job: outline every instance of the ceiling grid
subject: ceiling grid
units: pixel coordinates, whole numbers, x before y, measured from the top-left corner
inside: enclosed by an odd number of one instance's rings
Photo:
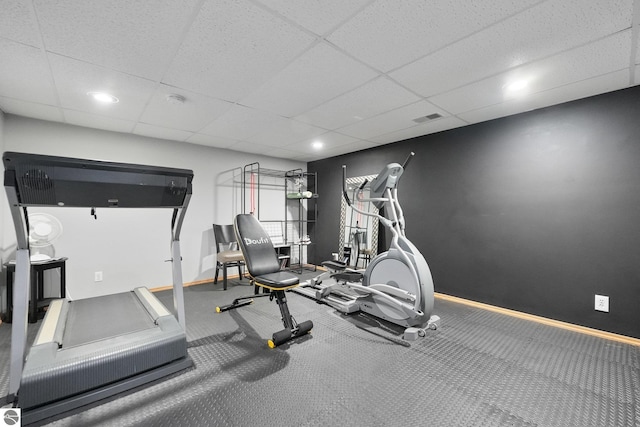
[[[639,80],[640,0],[487,0],[468,2],[405,0],[189,0],[182,1],[72,0],[53,2],[46,0],[1,0],[0,21],[0,109],[6,113],[94,128],[304,161],[329,157],[634,86]],[[97,105],[86,94],[95,91],[108,91],[120,100],[114,105]],[[432,120],[414,121],[434,114],[442,116]],[[319,151],[311,144],[321,140],[325,146]],[[173,102],[173,94],[184,98],[184,102]],[[512,90],[514,82],[521,86],[519,93]]]

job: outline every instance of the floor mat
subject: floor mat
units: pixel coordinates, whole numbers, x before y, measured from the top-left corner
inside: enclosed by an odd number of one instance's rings
[[[402,342],[399,328],[360,314],[344,315],[299,294],[287,293],[289,308],[298,321],[313,320],[312,334],[270,350],[265,341],[282,326],[276,302],[262,297],[249,306],[218,314],[214,308],[253,292],[247,281],[230,280],[228,291],[222,290],[222,284],[206,284],[185,288],[189,353],[196,367],[122,397],[50,424],[64,426],[210,426],[316,426],[333,425],[356,426],[640,426],[640,348],[437,299],[434,312],[442,318],[442,327],[413,342]],[[169,307],[173,307],[171,290],[155,294]],[[8,346],[1,345],[0,364],[6,371]],[[9,342],[8,325],[0,325],[0,341]],[[6,390],[6,377],[0,377],[0,390]]]

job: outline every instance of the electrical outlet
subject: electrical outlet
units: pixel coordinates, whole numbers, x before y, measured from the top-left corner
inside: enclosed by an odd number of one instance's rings
[[[598,295],[596,293],[595,298],[595,310],[605,312],[609,312],[609,298],[608,296]]]
[[[103,279],[103,272],[101,271],[99,271],[94,273],[94,281],[97,282],[101,282]]]

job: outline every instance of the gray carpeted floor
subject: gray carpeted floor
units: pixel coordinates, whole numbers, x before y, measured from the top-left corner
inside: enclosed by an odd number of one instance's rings
[[[277,305],[265,298],[233,311],[217,314],[214,308],[253,290],[232,280],[228,290],[223,292],[221,283],[193,286],[185,289],[189,353],[196,367],[118,398],[94,406],[72,416],[51,422],[57,426],[337,426],[640,426],[640,347],[630,346],[436,299],[435,312],[443,319],[441,328],[414,342],[402,342],[400,329],[361,315],[345,316],[295,293],[288,293],[289,307],[298,321],[311,319],[315,325],[311,335],[271,350],[265,344],[271,333],[282,328]],[[0,325],[0,397],[8,391],[8,347],[11,325]],[[167,306],[172,307],[170,291],[157,293]],[[30,325],[30,336],[34,337],[36,325]]]

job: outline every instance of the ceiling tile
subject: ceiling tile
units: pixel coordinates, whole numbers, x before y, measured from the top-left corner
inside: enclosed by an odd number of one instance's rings
[[[380,77],[362,86],[321,105],[296,117],[295,119],[328,129],[334,129],[345,126],[390,110],[416,102],[421,98],[384,77]]]
[[[629,73],[627,69],[565,85],[545,91],[533,94],[523,98],[517,98],[501,103],[459,114],[458,117],[470,123],[477,123],[549,106],[564,102],[621,89],[628,85]]]
[[[166,0],[155,1],[152,8],[145,2],[125,0],[67,0],[63,2],[56,2],[48,0],[34,0],[46,50],[51,52],[154,80],[159,80],[166,69],[181,40],[186,25],[190,23],[194,8],[198,4],[197,0],[172,1]]]
[[[228,148],[239,142],[233,139],[226,138],[196,133],[189,137],[186,141],[187,142],[195,144],[214,147],[221,148]]]
[[[40,49],[0,38],[0,94],[4,96],[42,104],[57,105],[57,101],[52,84],[52,80],[45,57]]]
[[[323,159],[323,158],[328,157],[323,155],[317,154],[293,154],[293,155],[287,158],[288,159],[301,162],[310,162]]]
[[[63,110],[64,116],[67,123],[79,126],[87,127],[123,133],[131,133],[135,125],[135,122],[131,121],[78,111],[72,110]]]
[[[370,141],[379,144],[384,144],[391,143],[407,139],[430,134],[465,126],[469,124],[459,118],[450,116],[451,117],[445,117],[429,122],[424,123],[389,133],[368,139]]]
[[[48,54],[49,59],[58,91],[60,95],[60,103],[63,108],[87,112],[95,114],[124,119],[138,118],[142,113],[146,104],[157,86],[154,82],[94,65],[52,54]],[[97,103],[86,94],[91,91],[106,91],[120,99],[119,103],[106,105]]]
[[[328,132],[314,138],[284,147],[286,149],[306,154],[303,156],[296,156],[292,158],[300,160],[309,161],[337,155],[360,149],[373,147],[375,144],[345,135],[334,132]],[[312,146],[313,141],[322,141],[323,147],[319,149]]]
[[[144,136],[177,141],[185,141],[194,134],[193,133],[176,129],[167,128],[143,123],[137,123],[133,130],[133,133]]]
[[[263,131],[247,139],[247,142],[256,143],[273,147],[282,147],[320,135],[326,132],[326,130],[304,123],[289,119],[280,118],[282,119],[273,123]]]
[[[215,120],[199,132],[204,134],[238,140],[244,140],[249,138],[270,127],[275,123],[282,122],[288,123],[286,119],[275,114],[239,105],[233,105],[230,109]]]
[[[338,129],[338,132],[358,138],[367,140],[373,137],[417,125],[413,120],[433,113],[438,113],[444,116],[447,114],[439,108],[426,101],[419,101],[419,102],[405,106],[395,110],[387,112],[345,127]]]
[[[281,71],[273,78],[247,97],[241,100],[242,104],[261,109],[272,111],[287,117],[292,117],[308,110],[341,94],[353,89],[374,78],[377,74],[369,68],[324,43],[319,43]]]
[[[606,3],[599,0],[564,0],[545,2],[488,28],[391,73],[390,76],[402,84],[424,96],[430,96],[448,91],[505,70],[579,46],[627,28],[631,25],[632,0],[612,0]]]
[[[0,109],[6,113],[43,120],[58,122],[64,122],[64,117],[62,112],[58,107],[31,102],[24,101],[12,98],[0,97]]]
[[[358,58],[378,69],[386,72],[406,64],[507,17],[541,1],[539,0],[522,0],[515,2],[511,0],[488,0],[480,2],[453,2],[448,0],[416,1],[380,0],[369,6],[329,36],[328,40]]]
[[[276,148],[260,144],[248,142],[241,141],[228,148],[229,149],[246,153],[258,154],[272,157],[287,158],[291,158],[292,155],[299,155],[300,153],[295,152],[288,150],[280,148]]]
[[[174,86],[226,100],[235,101],[246,95],[259,86],[301,54],[315,40],[312,36],[245,0],[206,1],[195,20],[164,78],[163,82]]]
[[[8,39],[32,46],[40,48],[42,43],[38,29],[33,16],[31,3],[23,0],[2,0],[1,6],[2,12],[0,15],[0,38],[4,38]]]
[[[358,140],[356,138],[346,135],[334,132],[327,132],[322,134],[321,134],[285,147],[290,149],[295,146],[297,151],[310,152],[314,152],[318,150],[311,145],[315,142],[321,142],[323,145],[322,150],[326,150],[352,143]]]
[[[266,6],[318,35],[324,35],[333,28],[367,4],[372,0],[324,0],[320,2],[316,0],[256,0]]]
[[[376,146],[376,144],[367,141],[359,140],[354,141],[354,142],[344,145],[326,150],[324,154],[323,158],[336,156],[349,153],[366,149],[372,148]]]
[[[197,132],[215,119],[223,114],[233,106],[230,102],[222,101],[199,94],[179,89],[164,85],[160,85],[156,90],[139,121],[149,124],[189,131]],[[185,98],[183,104],[169,102],[168,95],[179,95]]]
[[[629,69],[622,69],[614,72],[567,84],[542,92],[531,95],[536,101],[536,108],[542,108],[561,103],[571,101],[617,90],[627,87],[629,84]]]
[[[449,92],[429,98],[430,101],[453,114],[457,114],[475,109],[497,104],[508,100],[509,96],[504,94],[503,87],[513,79],[525,78],[530,79],[528,93],[534,93],[627,68],[629,64],[628,54],[631,42],[631,29],[598,41],[518,68],[509,72],[494,76]],[[599,58],[598,62],[592,59]]]

